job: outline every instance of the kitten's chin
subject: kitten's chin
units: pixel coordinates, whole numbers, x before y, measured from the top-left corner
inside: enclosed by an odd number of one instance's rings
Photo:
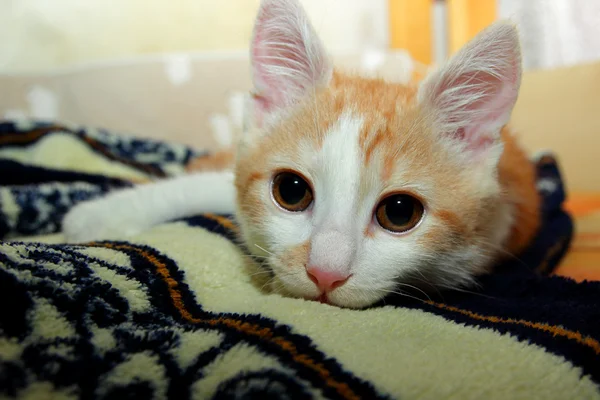
[[[384,297],[376,294],[372,291],[357,289],[351,286],[338,288],[326,293],[320,292],[312,282],[307,279],[306,282],[298,279],[298,281],[290,279],[289,275],[281,277],[276,274],[271,284],[272,292],[288,297],[300,298],[342,308],[360,309],[368,307],[379,301]]]
[[[356,289],[352,289],[351,287],[345,288],[341,287],[327,294],[327,304],[328,304],[344,308],[361,309],[371,306],[381,300],[383,297],[372,292]]]

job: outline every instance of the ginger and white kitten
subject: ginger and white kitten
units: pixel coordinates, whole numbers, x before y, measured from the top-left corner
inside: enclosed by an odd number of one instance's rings
[[[257,19],[251,49],[254,90],[251,108],[253,122],[243,136],[236,155],[234,171],[197,173],[121,191],[77,206],[64,219],[64,231],[69,239],[80,241],[109,238],[139,232],[166,221],[205,212],[234,213],[241,228],[241,238],[250,252],[266,257],[275,277],[275,285],[293,296],[324,301],[339,306],[359,308],[373,304],[406,283],[421,285],[422,289],[459,287],[472,283],[476,275],[486,272],[506,254],[519,253],[529,242],[539,226],[539,199],[536,191],[534,169],[506,126],[519,91],[521,68],[518,34],[513,26],[502,22],[489,27],[418,85],[408,86],[352,76],[336,71],[297,0],[263,0]]]

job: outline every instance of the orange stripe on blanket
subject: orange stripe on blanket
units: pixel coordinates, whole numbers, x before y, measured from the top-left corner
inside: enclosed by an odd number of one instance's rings
[[[202,215],[206,218],[211,219],[215,221],[225,228],[235,232],[238,232],[239,230],[238,226],[233,223],[230,219],[217,215],[210,213],[206,213]]]
[[[474,319],[499,324],[513,324],[520,325],[550,333],[554,336],[561,336],[591,348],[596,354],[600,354],[600,342],[589,336],[584,336],[579,332],[566,329],[561,327],[538,322],[533,322],[520,319],[504,318],[493,316],[488,316],[475,313],[468,310],[465,310],[443,304],[430,301],[425,301],[425,303],[432,305],[438,308],[459,313]]]
[[[338,381],[331,376],[331,372],[322,364],[313,360],[307,355],[299,352],[294,343],[283,337],[275,336],[274,332],[268,327],[264,327],[258,324],[250,323],[232,318],[218,317],[220,318],[203,319],[194,317],[186,307],[183,301],[178,281],[171,276],[166,264],[158,259],[154,256],[143,249],[132,245],[122,244],[105,243],[89,243],[88,246],[101,247],[117,250],[134,252],[153,265],[168,287],[168,291],[173,304],[183,318],[188,321],[194,323],[204,323],[213,326],[221,325],[244,333],[248,335],[259,337],[278,346],[292,356],[293,360],[316,372],[323,380],[329,386],[333,388],[339,393],[342,398],[356,400],[361,399],[346,383]]]
[[[21,134],[21,133],[6,135],[0,138],[0,145],[4,146],[14,144],[19,144],[32,142],[47,134],[48,133],[56,131],[60,131],[63,129],[58,126],[49,126],[29,131]]]

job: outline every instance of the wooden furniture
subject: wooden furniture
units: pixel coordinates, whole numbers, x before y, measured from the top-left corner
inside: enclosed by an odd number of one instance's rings
[[[444,27],[435,27],[433,21],[434,7],[438,6],[445,7],[446,21],[447,30],[445,36],[447,49],[449,54],[453,53],[484,28],[494,21],[497,17],[497,0],[388,0],[389,12],[390,48],[395,49],[407,49],[413,58],[423,63],[430,64],[434,61],[434,30]]]

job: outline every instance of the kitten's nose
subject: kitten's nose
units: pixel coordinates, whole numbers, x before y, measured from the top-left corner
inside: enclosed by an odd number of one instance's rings
[[[338,272],[328,271],[323,270],[317,267],[308,267],[306,270],[308,276],[318,287],[321,291],[327,292],[332,290],[345,284],[351,275]]]

